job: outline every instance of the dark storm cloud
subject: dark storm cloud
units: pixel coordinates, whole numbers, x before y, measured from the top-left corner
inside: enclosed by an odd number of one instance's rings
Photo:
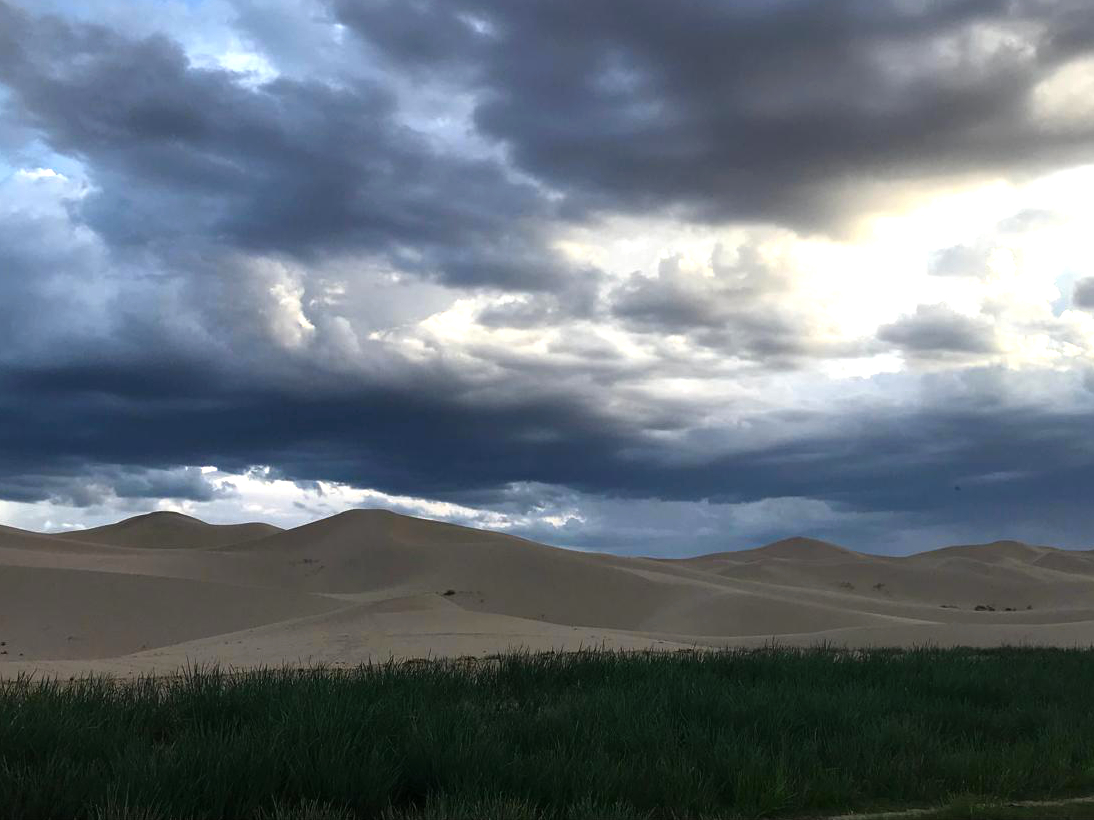
[[[229,485],[213,485],[196,467],[178,467],[155,469],[125,465],[92,465],[64,458],[55,461],[35,459],[24,462],[18,454],[10,454],[0,459],[0,465],[6,468],[0,476],[0,499],[27,502],[47,501],[79,507],[85,507],[118,501],[171,499],[177,501],[205,502],[231,496],[235,490]]]
[[[222,489],[210,483],[204,476],[200,468],[190,467],[173,470],[151,470],[123,474],[113,481],[112,486],[114,493],[120,498],[156,499],[160,498],[183,499],[198,501],[207,501],[230,494],[229,490]]]
[[[1087,277],[1076,281],[1073,293],[1073,302],[1076,307],[1090,310],[1094,310],[1094,277]]]
[[[69,249],[62,244],[49,241],[56,239],[57,225],[53,220],[16,213],[3,215],[0,219],[0,294],[0,327],[10,339],[35,332],[34,317],[45,312],[48,304],[42,288],[45,273],[70,265],[83,266],[85,261],[80,254],[69,255]]]
[[[282,252],[306,259],[345,250],[383,254],[396,266],[454,283],[538,289],[561,276],[559,261],[545,248],[537,219],[548,214],[545,202],[529,183],[512,182],[496,162],[438,152],[425,138],[399,123],[390,91],[362,81],[340,88],[308,80],[278,79],[257,88],[244,87],[233,72],[193,67],[177,44],[161,35],[137,41],[103,28],[32,17],[0,3],[0,81],[10,89],[13,114],[35,128],[54,151],[83,161],[97,189],[75,206],[81,218],[114,246],[151,246],[169,254],[174,247],[208,243],[255,252]]]
[[[993,326],[986,320],[961,314],[943,305],[918,305],[914,314],[906,315],[894,322],[879,328],[877,335],[879,340],[893,344],[905,353],[915,356],[930,356],[954,354],[979,354],[995,352],[998,348]]]
[[[335,0],[336,13],[381,55],[420,78],[442,78],[477,89],[476,123],[481,131],[506,143],[517,165],[569,196],[571,207],[645,213],[680,205],[691,216],[713,221],[746,218],[814,225],[842,219],[874,182],[904,182],[917,177],[986,172],[1009,174],[1089,160],[1094,150],[1094,129],[1090,125],[1045,123],[1031,105],[1031,92],[1062,63],[1094,51],[1094,7],[1082,0],[998,2],[994,0],[912,3],[895,0],[784,0],[772,3],[638,0],[624,4],[583,0],[424,0],[420,2]],[[975,27],[1010,27],[1006,36],[978,33]]]
[[[59,477],[104,472],[93,465],[140,464],[142,470],[170,470],[172,465],[209,463],[239,473],[258,459],[277,466],[277,475],[295,481],[341,481],[399,494],[479,504],[505,504],[514,480],[560,486],[591,495],[737,503],[787,495],[821,499],[849,511],[880,511],[972,520],[1034,518],[1039,508],[1062,509],[1058,525],[1077,539],[1076,521],[1094,474],[1094,447],[1089,440],[1090,410],[1049,410],[1027,400],[998,398],[1000,373],[979,383],[974,374],[925,396],[922,408],[836,402],[829,410],[776,413],[750,418],[747,435],[722,445],[691,434],[687,412],[677,420],[680,436],[669,442],[651,436],[643,421],[597,408],[595,398],[544,393],[495,403],[450,398],[443,382],[420,382],[414,390],[328,389],[307,394],[206,380],[171,398],[150,399],[125,386],[143,378],[138,373],[99,373],[103,378],[74,383],[70,373],[7,374],[0,388],[0,475],[18,476],[23,485],[3,487],[6,497],[25,499],[57,497]],[[769,437],[763,431],[814,430],[808,435]],[[36,491],[33,476],[45,476]],[[113,482],[124,491],[134,483]]]

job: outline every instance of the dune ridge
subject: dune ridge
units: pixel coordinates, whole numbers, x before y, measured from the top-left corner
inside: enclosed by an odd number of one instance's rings
[[[1094,644],[1094,552],[1064,550],[1009,541],[947,547],[904,557],[870,555],[802,536],[751,549],[678,559],[629,557],[565,550],[509,535],[363,508],[286,530],[263,524],[215,525],[174,513],[154,513],[85,531],[50,534],[0,527],[0,676],[30,672],[66,674],[97,670],[125,674],[171,670],[191,660],[245,666],[308,662],[347,664],[397,657],[488,654],[509,648],[568,649],[594,645],[631,649],[753,645],[773,640],[794,644],[897,645]]]
[[[170,511],[158,511],[123,520],[117,523],[84,530],[68,531],[56,534],[58,538],[73,541],[123,547],[154,548],[206,548],[223,547],[264,537],[282,531],[279,527],[266,523],[254,522],[226,525],[210,524],[193,517]]]

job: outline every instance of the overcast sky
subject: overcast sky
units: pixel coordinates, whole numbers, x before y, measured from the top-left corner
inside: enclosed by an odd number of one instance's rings
[[[389,0],[0,0],[0,522],[39,530],[88,526],[155,509],[177,509],[217,523],[259,519],[292,526],[354,506],[375,506],[514,532],[553,544],[628,553],[682,555],[746,547],[800,532],[879,553],[906,553],[950,543],[1009,538],[1094,548],[1094,6],[1087,0]]]

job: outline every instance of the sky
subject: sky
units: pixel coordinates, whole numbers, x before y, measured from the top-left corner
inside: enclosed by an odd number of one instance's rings
[[[259,519],[290,527],[352,507],[373,505],[577,548],[670,557],[741,548],[800,533],[885,555],[1002,538],[1094,548],[1094,6],[1086,0],[615,0],[0,0],[0,523],[38,530],[71,530],[163,508],[222,523]]]

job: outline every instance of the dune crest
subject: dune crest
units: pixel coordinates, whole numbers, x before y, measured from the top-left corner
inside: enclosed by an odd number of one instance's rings
[[[587,553],[547,546],[513,536],[378,510],[353,510],[285,531],[265,524],[212,525],[177,513],[152,513],[90,530],[55,535],[0,527],[0,676],[36,670],[61,674],[100,669],[124,674],[168,670],[195,659],[246,666],[304,662],[354,663],[396,656],[484,654],[518,646],[534,649],[569,649],[592,645],[639,649],[750,645],[768,642],[863,645],[1047,643],[1061,645],[1094,644],[1094,554],[1012,542],[947,547],[906,557],[871,556],[808,537],[789,538],[753,549],[678,559],[655,559]]]

